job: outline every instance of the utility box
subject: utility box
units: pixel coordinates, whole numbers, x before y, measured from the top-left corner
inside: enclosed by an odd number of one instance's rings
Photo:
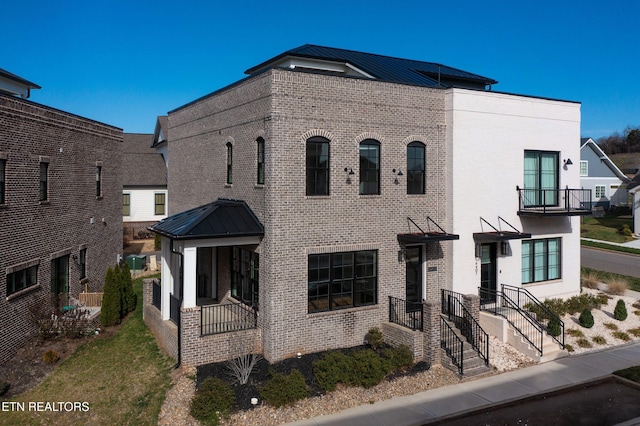
[[[141,270],[145,268],[146,264],[146,256],[136,255],[130,255],[126,257],[126,261],[129,266],[130,270]]]

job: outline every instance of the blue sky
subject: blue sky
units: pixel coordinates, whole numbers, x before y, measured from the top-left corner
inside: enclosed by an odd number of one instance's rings
[[[582,1],[569,0],[453,2],[425,0],[419,1],[338,0],[306,1],[149,1],[121,0],[107,1],[23,0],[4,3],[1,30],[0,67],[43,87],[31,93],[33,101],[123,128],[126,133],[153,133],[156,117],[244,77],[245,70],[286,50],[308,43],[446,64],[498,80],[494,90],[582,102],[582,136],[601,137],[640,124],[640,34],[637,30],[640,0]]]

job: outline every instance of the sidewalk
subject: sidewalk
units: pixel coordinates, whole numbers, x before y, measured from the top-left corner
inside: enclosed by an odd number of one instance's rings
[[[619,243],[607,241],[599,240],[588,238],[581,238],[581,240],[589,241],[593,242],[606,244],[611,245],[631,248],[640,249],[640,238],[624,243]]]
[[[640,343],[636,343],[615,347],[610,349],[573,356],[485,378],[418,393],[411,396],[401,397],[373,404],[356,407],[335,414],[317,417],[293,423],[289,426],[344,425],[355,426],[364,425],[417,425],[463,412],[490,406],[543,393],[605,377],[617,370],[640,365]]]

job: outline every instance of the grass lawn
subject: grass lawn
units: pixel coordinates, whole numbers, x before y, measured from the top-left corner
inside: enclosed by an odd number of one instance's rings
[[[155,425],[170,382],[170,371],[174,362],[159,350],[153,336],[142,320],[142,279],[135,279],[134,290],[138,297],[138,304],[135,312],[129,316],[112,336],[97,338],[83,345],[69,358],[58,366],[54,372],[37,387],[10,400],[25,403],[25,412],[16,411],[0,413],[0,423],[15,425],[35,425],[39,424],[56,425],[86,424],[97,425]],[[90,405],[88,411],[28,411],[30,402],[86,402]]]
[[[640,366],[636,366],[621,370],[620,370],[613,372],[613,374],[627,379],[635,382],[640,383]]]
[[[600,218],[590,217],[592,216],[583,217],[581,223],[581,237],[613,242],[622,243],[633,240],[633,238],[618,233],[618,229],[623,225],[626,224],[632,227],[632,218],[628,216],[605,215],[607,216]]]
[[[628,285],[628,289],[635,291],[640,291],[640,278],[637,278],[618,274],[596,270],[591,268],[581,267],[581,275],[585,275],[589,273],[594,274],[598,277],[600,281],[604,282],[608,280],[617,279],[626,281]]]

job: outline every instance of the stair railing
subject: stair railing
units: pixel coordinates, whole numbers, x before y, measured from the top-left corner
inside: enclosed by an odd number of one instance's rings
[[[487,366],[489,365],[489,336],[462,303],[460,299],[464,298],[462,294],[443,289],[441,289],[441,295],[442,313],[447,315],[448,320],[454,323],[473,348],[484,361]]]
[[[440,319],[440,333],[441,347],[445,352],[452,362],[458,369],[460,375],[463,375],[464,367],[463,353],[464,347],[464,343],[442,316]]]

